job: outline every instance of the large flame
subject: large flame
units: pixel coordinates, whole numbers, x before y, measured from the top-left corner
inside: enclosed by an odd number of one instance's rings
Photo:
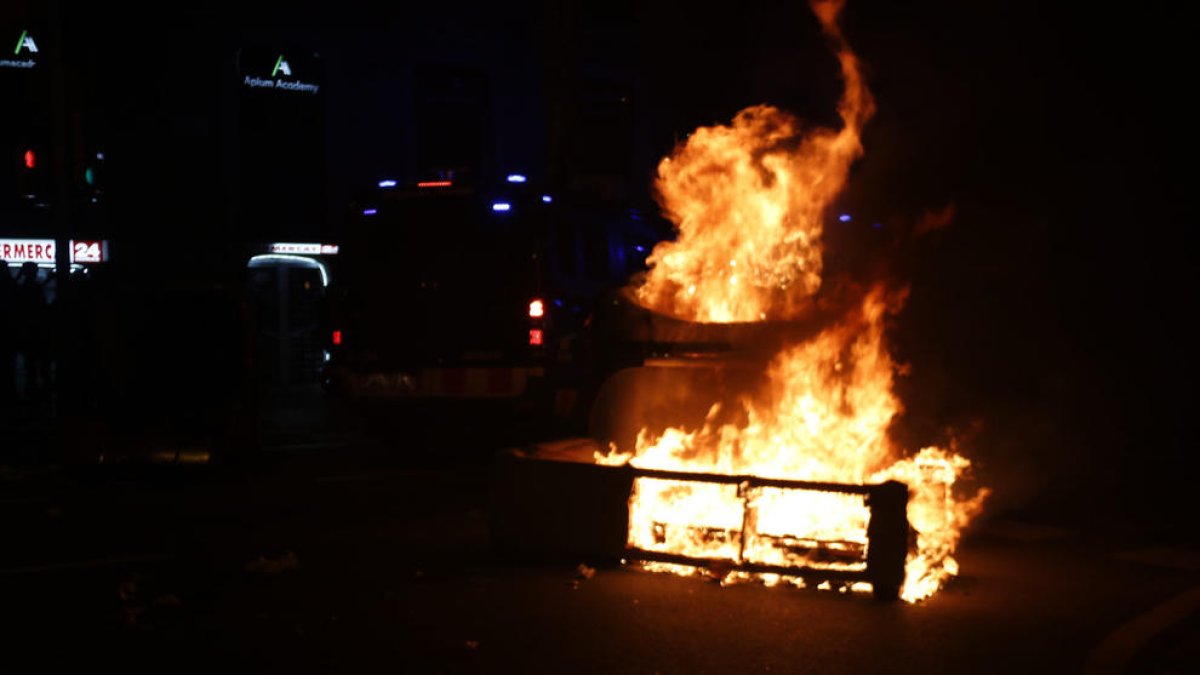
[[[720,323],[788,320],[800,317],[822,288],[822,217],[845,183],[850,164],[862,153],[860,130],[874,109],[856,60],[835,24],[842,2],[817,0],[812,6],[837,54],[846,88],[839,106],[842,129],[804,128],[794,117],[766,105],[742,110],[729,126],[701,128],[660,165],[656,187],[666,214],[679,227],[676,240],[658,245],[648,260],[652,266],[633,294],[647,309],[691,321]],[[879,286],[868,292],[840,318],[808,340],[787,346],[771,360],[762,390],[740,402],[742,416],[721,422],[720,403],[714,403],[707,422],[697,429],[671,427],[656,435],[643,428],[633,449],[617,449],[597,461],[655,469],[861,484],[897,479],[910,486],[909,520],[918,537],[908,562],[901,596],[910,602],[933,594],[958,568],[952,556],[962,528],[978,510],[986,491],[963,500],[953,486],[970,462],[952,451],[930,446],[907,458],[892,444],[887,428],[903,407],[891,389],[896,368],[885,346],[885,322],[902,304],[903,294]],[[748,496],[735,487],[639,478],[631,500],[629,544],[639,549],[780,565],[795,561],[796,541],[833,542],[823,549],[827,565],[853,568],[852,557],[837,552],[865,550],[868,509],[860,496],[763,488]],[[755,519],[753,540],[729,534],[744,529],[746,508],[752,508]]]
[[[658,245],[647,261],[652,266],[635,296],[645,306],[676,316],[705,322],[738,322],[794,318],[820,286],[822,218],[825,209],[842,189],[851,163],[862,154],[860,130],[873,111],[873,99],[866,88],[855,57],[834,21],[842,2],[819,2],[812,4],[827,35],[833,40],[846,86],[838,111],[844,123],[840,131],[821,128],[803,129],[798,119],[776,108],[760,104],[741,111],[729,126],[698,128],[683,146],[659,164],[656,187],[665,212],[678,228],[677,240]]]

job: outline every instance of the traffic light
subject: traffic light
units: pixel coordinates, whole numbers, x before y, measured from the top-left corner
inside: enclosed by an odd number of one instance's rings
[[[83,161],[82,176],[85,192],[94,199],[102,190],[102,178],[104,175],[105,153],[100,151],[87,152],[87,158]]]
[[[25,145],[18,146],[12,154],[10,161],[16,165],[17,189],[19,198],[32,200],[45,198],[46,194],[47,182],[46,178],[47,168],[44,154],[39,147]]]

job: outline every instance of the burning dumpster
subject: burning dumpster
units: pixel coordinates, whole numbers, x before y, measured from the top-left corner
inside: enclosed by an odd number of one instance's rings
[[[910,530],[906,515],[909,490],[896,480],[874,485],[851,485],[727,475],[663,471],[597,464],[592,461],[602,448],[591,439],[573,439],[527,449],[505,451],[497,457],[492,519],[492,534],[507,553],[602,563],[634,561],[667,569],[672,565],[723,575],[732,573],[769,575],[843,586],[867,582],[877,598],[895,599],[904,580]],[[821,540],[817,534],[782,535],[758,530],[762,495],[789,492],[857,498],[870,511],[859,538]],[[643,537],[628,531],[630,494],[672,487],[733,489],[742,505],[740,516],[724,528],[684,521],[651,520]],[[720,543],[711,555],[678,553],[667,542],[682,535]]]
[[[806,126],[785,112],[763,104],[742,110],[729,125],[700,128],[660,163],[655,187],[660,204],[677,229],[676,239],[659,244],[648,258],[649,270],[597,315],[597,329],[607,343],[640,348],[641,364],[613,374],[596,398],[590,442],[575,442],[571,469],[543,467],[555,453],[513,455],[498,484],[525,505],[505,507],[510,541],[553,546],[551,531],[577,551],[640,562],[652,570],[854,590],[914,601],[930,596],[958,570],[953,554],[964,526],[978,512],[987,490],[964,494],[959,482],[971,463],[955,450],[930,445],[916,452],[896,446],[888,429],[904,408],[892,388],[899,367],[886,348],[888,323],[901,310],[908,291],[889,282],[828,274],[822,237],[826,211],[845,183],[851,163],[861,154],[860,131],[873,112],[873,101],[836,20],[842,3],[818,0],[812,6],[839,60],[846,88],[838,108],[844,126],[837,130]],[[596,527],[588,548],[565,522],[575,517]],[[590,508],[606,511],[604,518],[585,518],[577,499],[596,499]],[[611,533],[614,519],[627,523],[621,547]],[[532,478],[539,471],[553,484],[543,495]],[[596,466],[586,471],[584,457],[592,446]],[[580,491],[564,483],[568,474],[581,478]]]

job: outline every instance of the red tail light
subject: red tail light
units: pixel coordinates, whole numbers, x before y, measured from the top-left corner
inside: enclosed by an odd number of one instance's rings
[[[342,345],[342,330],[333,330],[332,333],[332,345]]]
[[[543,344],[543,331],[540,329],[530,329],[529,334],[529,344],[531,345],[538,346]]]
[[[417,188],[451,187],[453,186],[453,182],[448,180],[440,180],[436,181],[422,181],[417,183]]]
[[[529,305],[529,318],[542,318],[544,315],[544,307],[542,299],[533,299]]]

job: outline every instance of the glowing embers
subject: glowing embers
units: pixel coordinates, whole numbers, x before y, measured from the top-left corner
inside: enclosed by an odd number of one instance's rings
[[[703,568],[728,576],[769,575],[762,580],[773,583],[784,577],[798,584],[835,582],[873,589],[877,597],[896,598],[905,579],[905,562],[908,556],[907,487],[895,481],[874,485],[852,485],[713,474],[695,474],[635,469],[627,557],[649,563],[652,569],[687,574]]]

